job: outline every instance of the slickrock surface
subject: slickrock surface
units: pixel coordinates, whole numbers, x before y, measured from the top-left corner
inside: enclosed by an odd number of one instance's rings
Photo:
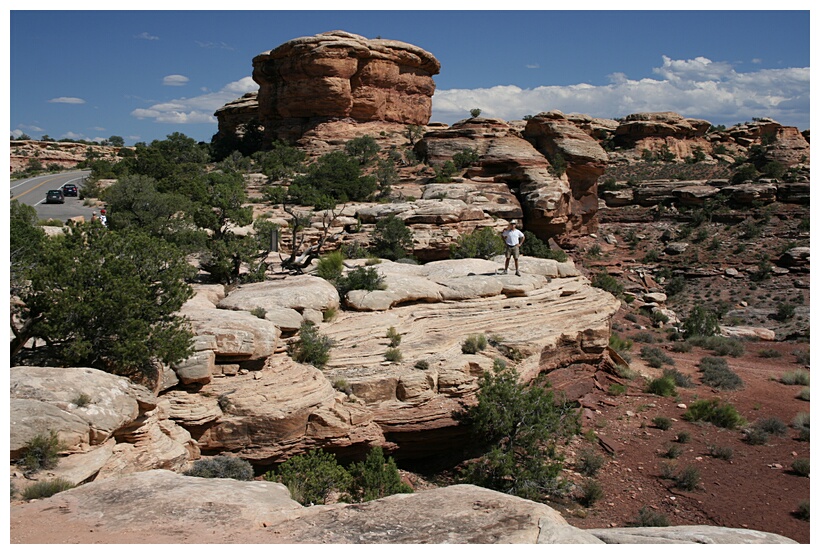
[[[270,544],[599,544],[683,543],[720,544],[793,544],[791,540],[778,535],[743,529],[701,526],[653,528],[621,528],[582,530],[572,526],[555,510],[545,505],[470,485],[458,485],[408,494],[396,495],[361,504],[319,505],[305,508],[290,499],[287,489],[280,483],[187,477],[166,471],[156,470],[91,483],[36,502],[12,505],[10,518],[11,544],[49,543]]]

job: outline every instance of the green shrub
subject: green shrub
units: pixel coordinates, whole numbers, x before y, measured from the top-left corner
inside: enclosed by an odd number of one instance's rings
[[[648,344],[652,344],[656,342],[656,338],[654,334],[650,332],[646,331],[640,331],[632,336],[632,339],[637,342]]]
[[[247,461],[237,457],[231,456],[220,455],[212,458],[204,458],[197,460],[189,470],[185,471],[185,475],[197,477],[210,478],[228,478],[237,480],[248,481],[253,479],[254,475],[254,471],[252,465]]]
[[[340,250],[337,250],[329,253],[319,258],[316,269],[316,275],[328,281],[334,282],[342,276],[344,255]]]
[[[725,358],[715,357],[703,357],[699,364],[699,368],[703,372],[702,381],[705,385],[721,390],[735,390],[743,387],[743,381],[737,374],[730,370]]]
[[[591,282],[592,286],[606,291],[616,296],[622,295],[624,291],[623,285],[614,277],[603,271],[595,274]]]
[[[587,448],[580,452],[577,462],[577,469],[582,474],[589,477],[594,477],[603,466],[605,462],[605,458],[591,449]]]
[[[669,430],[672,426],[672,421],[670,418],[663,416],[660,416],[653,418],[652,423],[659,429],[664,430]]]
[[[687,431],[682,431],[677,434],[676,439],[677,442],[683,444],[689,443],[691,439],[690,433],[686,432]]]
[[[266,314],[266,310],[264,308],[260,307],[256,307],[252,309],[250,313],[254,316],[261,319],[265,319]]]
[[[763,445],[767,443],[770,435],[763,430],[755,427],[748,428],[744,432],[744,439],[748,444],[753,445]]]
[[[797,396],[798,399],[806,401],[810,401],[810,388],[808,387],[804,387]]]
[[[810,352],[807,350],[796,350],[793,352],[799,364],[808,366],[810,363]]]
[[[356,159],[361,166],[367,165],[377,157],[380,147],[374,138],[368,135],[364,135],[350,140],[345,143],[344,152],[349,156]]]
[[[384,279],[374,267],[357,267],[336,280],[336,288],[341,298],[344,298],[347,293],[353,290],[364,290],[368,291],[377,290],[384,290],[386,287]]]
[[[639,508],[636,520],[629,524],[630,527],[664,527],[669,526],[668,518],[664,514],[646,506]]]
[[[580,489],[580,493],[578,498],[578,502],[585,507],[591,507],[604,496],[602,485],[598,481],[591,479],[585,479],[582,483]]]
[[[744,419],[731,404],[725,403],[718,399],[701,399],[692,402],[682,416],[686,421],[704,421],[723,428],[733,429],[741,426],[746,423]]]
[[[709,309],[696,305],[684,320],[683,325],[684,336],[687,338],[697,336],[711,336],[716,334],[720,331],[717,315]]]
[[[625,394],[627,389],[624,385],[616,383],[612,383],[608,388],[608,394],[612,396],[619,396]]]
[[[429,368],[429,363],[425,360],[418,360],[414,365],[415,369],[425,370]]]
[[[800,502],[797,509],[794,514],[799,519],[806,521],[810,521],[810,500],[805,500]]]
[[[22,494],[23,498],[30,500],[50,497],[60,492],[73,488],[74,484],[62,478],[55,478],[55,479],[36,482],[25,489]]]
[[[758,353],[759,357],[768,359],[781,357],[781,354],[778,350],[766,348],[768,349],[761,349]]]
[[[466,354],[474,354],[485,349],[487,345],[487,338],[482,334],[474,334],[468,336],[462,344],[461,351]]]
[[[454,259],[476,258],[488,260],[504,251],[504,241],[496,231],[489,227],[484,227],[475,230],[471,233],[462,235],[458,238],[456,242],[450,245],[450,257]]]
[[[794,317],[796,308],[795,304],[787,303],[778,303],[777,307],[777,311],[773,318],[779,321],[785,321]]]
[[[785,435],[786,431],[788,430],[788,426],[783,421],[776,417],[768,417],[759,420],[754,423],[754,427],[772,435],[781,436]]]
[[[682,292],[686,284],[685,277],[677,275],[672,277],[665,283],[664,288],[664,292],[670,297],[674,296]]]
[[[694,336],[686,340],[692,344],[706,349],[719,356],[726,356],[739,357],[744,354],[745,348],[742,341],[733,338],[718,336]]]
[[[792,427],[799,431],[800,435],[800,440],[809,440],[810,432],[810,412],[800,412],[796,414],[792,421]]]
[[[392,214],[387,217],[377,222],[373,234],[373,246],[372,250],[375,255],[384,258],[394,261],[404,258],[407,258],[413,247],[413,236],[411,231],[406,225],[403,220]]]
[[[477,108],[474,108],[469,111],[471,118],[478,118],[481,113],[481,109]]]
[[[352,480],[349,490],[353,499],[358,502],[366,502],[394,494],[413,493],[413,489],[402,481],[396,465],[392,457],[385,458],[381,447],[375,447],[370,450],[364,462],[358,462],[353,464],[350,469]]]
[[[38,434],[30,440],[25,443],[24,449],[25,453],[20,463],[24,467],[31,471],[38,471],[42,469],[51,469],[57,466],[59,453],[62,448],[59,438],[56,432],[52,430],[45,434]]]
[[[403,356],[401,352],[398,348],[388,348],[385,352],[384,356],[387,361],[394,362],[400,362],[403,360]]]
[[[618,334],[614,333],[610,335],[609,342],[609,346],[620,353],[621,352],[630,350],[633,346],[633,341],[627,338],[621,338]]]
[[[305,321],[300,325],[299,338],[288,346],[288,354],[297,362],[309,364],[321,369],[329,361],[330,355],[330,350],[334,344],[332,339],[319,333],[314,324],[310,321]]]
[[[670,459],[674,459],[678,458],[681,454],[683,450],[678,444],[670,444],[667,449],[663,454],[663,456]]]
[[[438,166],[434,167],[435,175],[433,179],[435,183],[447,183],[451,181],[453,176],[455,176],[459,171],[455,164],[450,159]]]
[[[334,380],[332,384],[333,388],[348,395],[352,394],[353,390],[351,386],[348,381],[342,378],[339,378]]]
[[[675,363],[673,359],[667,355],[664,351],[657,347],[649,346],[641,347],[640,355],[643,360],[646,361],[649,366],[655,368],[660,368],[664,365],[674,365]]]
[[[539,239],[535,234],[530,231],[524,231],[524,242],[520,248],[521,255],[547,259],[553,259],[559,262],[564,262],[568,260],[568,256],[563,250],[557,249],[550,249],[548,245]]]
[[[810,373],[804,370],[801,369],[785,373],[780,378],[780,382],[787,385],[797,385],[808,386],[810,383]]]
[[[332,320],[336,316],[337,312],[337,308],[333,307],[328,307],[322,312],[323,318],[323,322],[328,322]]]
[[[401,342],[401,334],[396,331],[395,327],[392,326],[387,329],[386,336],[389,340],[389,347],[398,347]]]
[[[480,157],[478,153],[475,149],[464,149],[453,155],[452,160],[455,166],[460,169],[469,167],[477,163]]]
[[[690,491],[696,490],[699,486],[700,482],[700,471],[695,467],[690,465],[685,467],[682,471],[675,476],[675,486],[681,490]]]
[[[690,377],[682,373],[677,370],[671,368],[667,368],[663,370],[663,376],[671,378],[674,382],[676,386],[686,388],[691,388],[695,386]]]
[[[711,444],[707,446],[707,452],[709,456],[713,457],[718,459],[729,460],[733,457],[733,449],[729,447]]]
[[[81,408],[87,406],[92,402],[92,398],[88,394],[84,393],[79,393],[72,401],[72,403]]]
[[[562,459],[556,450],[557,442],[579,432],[578,411],[570,404],[562,400],[556,401],[551,390],[541,386],[528,386],[520,383],[516,370],[495,363],[493,371],[484,373],[481,377],[477,403],[457,415],[458,419],[468,425],[477,445],[485,446],[490,450],[476,461],[468,463],[461,476],[464,480],[476,485],[533,500],[544,499],[546,495],[563,493],[567,486],[561,475],[563,467]]]
[[[675,382],[671,378],[663,376],[665,377],[659,377],[649,380],[645,389],[647,393],[654,394],[659,396],[668,397],[675,396],[676,392]]]
[[[797,475],[805,477],[809,477],[810,473],[810,460],[807,458],[796,458],[792,463],[792,471]]]
[[[350,489],[353,479],[346,469],[339,465],[334,455],[320,450],[312,450],[305,454],[295,456],[282,463],[276,470],[265,473],[265,479],[269,481],[277,481],[282,483],[288,488],[293,499],[303,505],[324,504],[332,491],[344,492]]]

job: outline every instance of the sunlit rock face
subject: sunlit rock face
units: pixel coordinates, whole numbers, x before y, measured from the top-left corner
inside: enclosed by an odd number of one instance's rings
[[[351,118],[359,122],[380,121],[423,125],[429,122],[435,85],[431,77],[440,71],[440,63],[432,54],[416,46],[395,40],[371,39],[342,31],[333,31],[313,36],[293,39],[272,50],[260,54],[253,59],[253,78],[260,86],[258,94],[258,117],[267,137],[294,140],[320,122],[335,118]]]

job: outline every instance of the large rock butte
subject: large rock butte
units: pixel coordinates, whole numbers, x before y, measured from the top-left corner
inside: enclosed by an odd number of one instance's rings
[[[384,121],[422,125],[428,123],[431,112],[431,101],[435,88],[432,76],[439,72],[440,64],[432,54],[416,46],[395,40],[371,39],[342,31],[333,31],[312,36],[293,39],[272,50],[257,55],[253,60],[253,79],[259,84],[257,117],[268,138],[291,140],[301,137],[305,131],[323,121],[334,118],[351,118],[357,121]]]

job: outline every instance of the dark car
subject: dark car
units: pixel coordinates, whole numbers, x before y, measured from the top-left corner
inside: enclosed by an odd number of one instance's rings
[[[78,197],[78,187],[73,184],[65,184],[62,188],[63,195],[66,197]]]
[[[65,202],[64,197],[62,191],[58,189],[49,190],[46,195],[46,203],[59,203],[61,204]]]

